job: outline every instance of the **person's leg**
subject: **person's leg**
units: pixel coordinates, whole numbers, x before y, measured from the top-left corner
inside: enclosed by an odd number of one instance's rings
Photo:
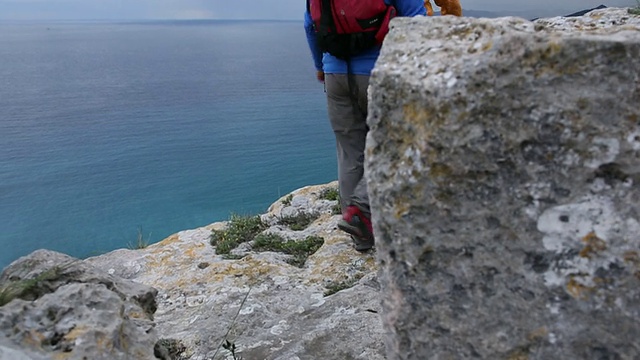
[[[356,103],[350,93],[347,75],[343,74],[326,74],[325,79],[329,120],[335,135],[336,142],[338,169],[339,190],[341,201],[341,207],[343,211],[351,204],[356,188],[363,177],[364,169],[364,150],[367,130],[366,121],[366,115],[357,109]]]
[[[338,154],[340,194],[343,218],[337,225],[340,229],[352,235],[356,251],[366,251],[372,248],[374,243],[366,184],[364,177],[364,151],[368,127],[366,123],[368,76],[346,75],[331,75],[325,78],[327,89],[329,116],[335,134]]]
[[[362,109],[362,115],[361,120],[367,130],[358,141],[362,142],[361,162],[362,170],[360,178],[354,189],[350,199],[349,200],[349,205],[356,205],[369,220],[371,216],[368,193],[366,182],[364,175],[364,169],[363,165],[364,159],[364,145],[366,141],[366,134],[368,131],[368,127],[366,123],[368,100],[367,95],[369,80],[369,76],[358,75],[355,79],[358,103],[359,108]]]

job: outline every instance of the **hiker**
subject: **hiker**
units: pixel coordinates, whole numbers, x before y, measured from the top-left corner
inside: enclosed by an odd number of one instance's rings
[[[367,116],[367,93],[370,75],[379,54],[382,41],[388,30],[388,21],[394,16],[408,16],[427,15],[423,0],[307,0],[304,26],[315,67],[317,80],[324,83],[327,98],[328,116],[336,138],[339,189],[342,215],[337,227],[351,235],[356,250],[363,252],[370,249],[375,245],[371,220],[371,214],[364,172],[364,153],[366,136],[369,129],[366,122]],[[330,13],[338,13],[339,8],[340,19],[334,20]],[[360,4],[357,8],[349,5]]]

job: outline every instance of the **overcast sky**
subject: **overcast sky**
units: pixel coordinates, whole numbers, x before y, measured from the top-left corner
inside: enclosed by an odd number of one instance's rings
[[[41,19],[54,20],[131,19],[289,19],[296,20],[301,18],[305,5],[305,0],[0,0],[0,20],[36,20]],[[610,7],[637,6],[636,0],[465,0],[461,0],[464,9],[513,12],[526,11],[528,16],[541,16],[562,15],[572,12],[594,7],[603,4]]]

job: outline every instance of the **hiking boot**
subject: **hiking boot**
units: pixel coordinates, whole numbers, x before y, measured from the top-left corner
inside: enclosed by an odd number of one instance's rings
[[[353,240],[356,245],[356,250],[361,251],[365,251],[371,249],[374,243],[374,239],[371,221],[368,217],[364,215],[360,209],[356,206],[351,205],[346,208],[341,219],[338,223],[338,228],[352,235]]]
[[[374,244],[374,242],[372,239],[371,241],[363,239],[358,238],[352,235],[351,236],[351,240],[353,241],[355,250],[361,252],[365,252],[373,248]]]

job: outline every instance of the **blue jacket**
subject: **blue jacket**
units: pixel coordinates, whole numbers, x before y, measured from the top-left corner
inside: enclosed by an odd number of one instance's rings
[[[347,66],[345,61],[338,59],[327,53],[322,53],[317,44],[313,22],[309,11],[305,11],[304,25],[307,39],[311,52],[316,70],[322,70],[326,73],[330,73],[347,74]],[[371,72],[379,55],[380,47],[374,47],[372,49],[351,58],[351,72],[355,74],[364,75],[370,75]],[[398,16],[410,17],[420,15],[426,15],[426,11],[423,0],[384,0],[388,5],[392,5],[396,8]]]

